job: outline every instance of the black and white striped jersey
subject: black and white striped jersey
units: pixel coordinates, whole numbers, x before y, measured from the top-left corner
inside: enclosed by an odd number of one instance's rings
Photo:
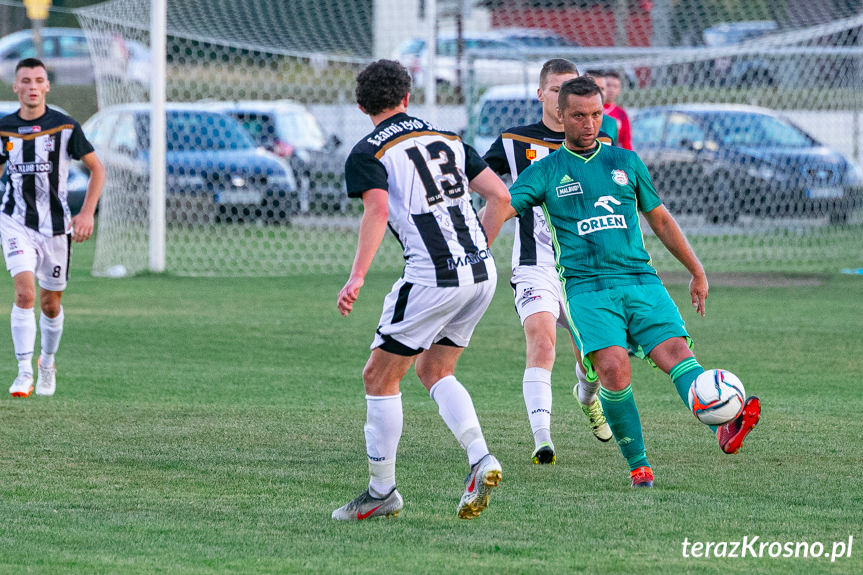
[[[39,118],[32,120],[22,120],[17,112],[0,118],[0,163],[6,163],[2,179],[4,191],[0,212],[10,216],[18,222],[47,236],[61,235],[69,231],[71,218],[67,202],[67,181],[71,161],[79,159],[94,149],[84,135],[79,124],[70,117],[50,108],[46,108],[46,112]]]
[[[534,162],[542,159],[560,147],[566,138],[564,132],[553,131],[542,122],[513,128],[502,133],[494,142],[484,157],[490,168],[500,175],[509,174],[514,182],[522,171]],[[550,232],[541,207],[534,207],[531,212],[517,218],[512,258],[512,268],[523,265],[555,266],[555,259]],[[605,143],[611,144],[611,138],[601,131],[597,139]]]
[[[346,161],[346,184],[349,197],[360,197],[369,189],[382,189],[388,191],[389,226],[403,248],[405,263],[403,276],[406,281],[425,286],[451,287],[474,284],[496,277],[494,264],[485,233],[470,201],[469,182],[488,166],[474,150],[453,133],[439,130],[422,120],[400,112],[378,124],[372,132],[354,146]]]

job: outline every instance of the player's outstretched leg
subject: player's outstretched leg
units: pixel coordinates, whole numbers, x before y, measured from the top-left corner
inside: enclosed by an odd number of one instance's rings
[[[551,440],[550,428],[552,401],[551,374],[549,370],[539,367],[529,367],[524,370],[523,383],[523,395],[534,440],[535,446],[531,459],[534,464],[554,464],[556,460],[554,446]]]
[[[742,413],[735,419],[719,427],[716,433],[722,451],[728,454],[733,454],[738,452],[742,445],[744,439],[760,420],[761,408],[761,404],[760,399],[756,396],[751,396],[746,399]]]
[[[601,387],[599,396],[610,427],[622,453],[630,468],[632,487],[653,487],[653,475],[646,456],[642,429],[639,415],[630,384],[623,389],[618,391],[612,391]]]
[[[597,395],[600,383],[598,379],[593,382],[589,382],[580,365],[576,363],[575,370],[578,380],[573,389],[573,395],[581,404],[582,410],[587,417],[593,434],[599,441],[608,442],[613,436],[603,411],[601,403]]]
[[[501,466],[497,459],[489,453],[470,394],[454,375],[447,375],[436,382],[429,390],[431,397],[438,405],[440,415],[467,454],[471,469],[466,480],[465,489],[458,506],[458,517],[465,519],[471,519],[477,516],[487,507],[491,488],[497,486],[501,479]]]
[[[738,452],[745,438],[758,422],[760,418],[761,408],[760,399],[756,396],[751,396],[745,401],[743,410],[737,418],[721,426],[710,425],[708,426],[716,436],[723,452],[733,454]],[[688,392],[692,383],[704,370],[693,356],[682,361],[673,367],[669,373],[680,397],[688,409]]]
[[[465,480],[465,489],[458,506],[458,517],[462,519],[472,519],[478,516],[488,506],[490,490],[500,483],[502,476],[501,465],[493,455],[488,454],[479,461],[473,465]]]
[[[341,520],[361,520],[383,516],[388,518],[397,516],[403,507],[403,499],[395,487],[383,498],[377,498],[371,495],[368,489],[352,501],[332,512],[332,519]]]

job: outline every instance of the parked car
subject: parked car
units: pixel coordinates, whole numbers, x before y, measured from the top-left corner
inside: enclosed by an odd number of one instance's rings
[[[537,99],[536,84],[515,84],[495,86],[485,91],[476,106],[473,121],[474,130],[472,140],[474,147],[481,155],[488,151],[495,139],[505,130],[514,126],[530,124],[540,121],[542,117],[542,103]],[[613,119],[606,116],[603,120],[603,128],[607,128],[606,123],[614,123]]]
[[[440,35],[437,39],[436,66],[435,76],[437,84],[453,86],[458,84],[460,71],[461,83],[465,84],[471,71],[477,85],[491,85],[537,79],[543,60],[548,59],[541,56],[527,56],[523,58],[519,55],[520,50],[527,48],[541,48],[555,45],[571,47],[576,45],[558,35],[544,30],[519,28],[496,30],[480,34],[467,33],[462,35],[462,46],[465,56],[458,66],[458,37],[451,34]],[[426,40],[422,38],[411,38],[403,43],[394,55],[411,73],[415,84],[422,85],[425,81]],[[466,54],[470,51],[482,51],[486,53],[469,62]]]
[[[475,120],[475,132],[473,138],[473,146],[481,156],[486,153],[496,138],[505,130],[515,126],[537,122],[542,116],[542,104],[537,98],[536,89],[531,85],[516,84],[510,85],[494,86],[485,91],[476,107]]]
[[[95,53],[100,64],[99,73],[104,76],[144,84],[149,83],[150,71],[150,53],[148,48],[139,42],[128,40],[119,35],[95,36],[95,44],[89,47],[87,38],[82,29],[45,27],[41,29],[42,47],[42,60],[46,65],[51,82],[55,84],[87,85],[95,82],[97,72],[90,57]],[[32,30],[28,29],[12,33],[0,39],[0,77],[13,78],[16,64],[20,59],[38,56]]]
[[[845,222],[851,211],[863,204],[863,173],[854,162],[819,142],[771,110],[748,106],[713,104],[691,104],[646,108],[635,113],[632,119],[633,145],[650,171],[659,194],[672,212],[704,214],[713,222],[733,222],[742,214],[767,217],[809,217],[828,216],[831,222]]]
[[[297,188],[293,172],[288,164],[273,154],[257,147],[243,128],[232,117],[192,104],[167,104],[166,203],[168,220],[196,223],[203,220],[285,222],[298,210]],[[84,124],[83,129],[108,169],[120,177],[121,184],[115,192],[129,194],[127,203],[135,206],[135,212],[145,214],[148,201],[149,161],[149,107],[145,104],[129,104],[109,107],[97,113]]]
[[[538,28],[531,28],[513,27],[511,28],[495,28],[494,34],[504,39],[504,41],[513,43],[526,48],[558,48],[562,47],[569,48],[577,47],[579,45],[550,30]]]
[[[729,58],[725,57],[709,61],[713,68],[706,74],[713,80],[729,86],[774,86],[777,82],[777,71],[774,64],[764,57],[744,58]],[[715,24],[702,32],[705,45],[712,48],[730,46],[744,43],[772,33],[777,31],[778,27],[776,22],[771,20],[757,20]]]
[[[346,210],[348,200],[344,177],[345,154],[341,147],[341,140],[335,135],[327,137],[312,114],[304,105],[288,100],[275,101],[254,101],[218,102],[202,104],[209,109],[230,115],[245,128],[257,145],[275,154],[289,162],[297,180],[300,212],[326,212]]]
[[[83,204],[89,182],[89,175],[76,163],[70,164],[67,183],[67,202],[71,215],[76,215],[80,210]],[[0,101],[0,117],[4,116],[17,112],[21,104],[17,101]],[[49,107],[62,113],[68,115],[68,112],[59,106],[49,104]]]

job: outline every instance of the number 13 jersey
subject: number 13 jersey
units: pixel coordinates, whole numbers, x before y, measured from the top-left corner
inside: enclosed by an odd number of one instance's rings
[[[372,189],[382,189],[388,192],[388,225],[402,246],[406,263],[403,274],[405,280],[419,285],[443,287],[463,286],[496,279],[495,267],[486,236],[470,200],[468,183],[488,166],[474,150],[456,135],[436,129],[423,120],[400,113],[380,122],[371,133],[355,145],[346,161],[346,184],[349,197],[362,197],[363,193]]]

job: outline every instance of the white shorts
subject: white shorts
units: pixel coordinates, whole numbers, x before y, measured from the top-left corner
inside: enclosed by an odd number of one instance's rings
[[[7,269],[13,277],[22,272],[33,272],[37,279],[41,288],[51,291],[63,291],[67,285],[71,252],[71,234],[64,234],[53,236],[46,236],[21,224],[6,214],[0,214],[0,235]]]
[[[493,298],[496,282],[492,276],[488,280],[472,285],[446,288],[416,285],[399,278],[385,299],[380,322],[371,349],[379,347],[391,353],[406,356],[416,355],[436,343],[458,347],[466,347],[476,326]]]
[[[514,269],[511,284],[514,291],[515,307],[522,325],[529,316],[541,312],[549,312],[556,318],[558,326],[568,329],[560,278],[557,271],[554,267],[529,265],[531,266],[518,266]]]

